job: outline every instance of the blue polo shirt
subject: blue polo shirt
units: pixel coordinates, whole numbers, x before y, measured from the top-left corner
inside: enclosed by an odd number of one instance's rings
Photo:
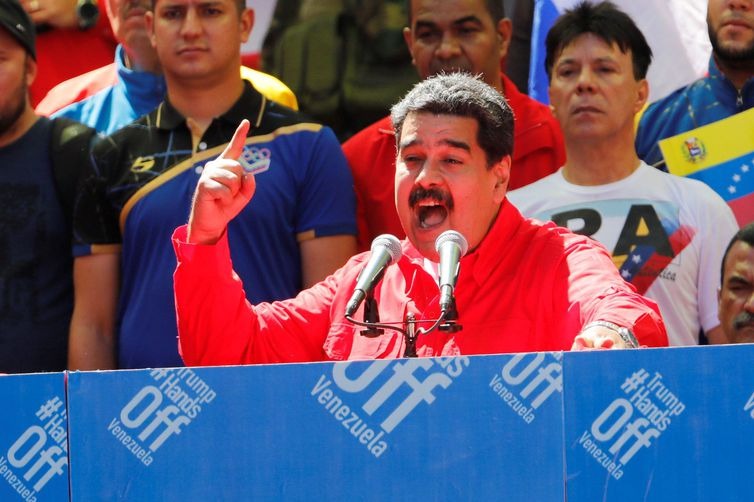
[[[253,199],[230,224],[228,233],[235,270],[249,287],[249,299],[254,303],[290,298],[302,289],[300,241],[311,238],[356,233],[354,195],[351,175],[337,139],[329,128],[310,122],[299,113],[268,100],[246,82],[243,95],[228,112],[213,121],[193,152],[191,134],[184,117],[166,101],[152,112],[101,141],[94,149],[92,166],[77,200],[74,235],[76,256],[121,250],[122,271],[119,304],[118,362],[121,368],[166,367],[183,365],[178,353],[172,275],[177,263],[170,243],[173,230],[187,221],[192,196],[204,164],[220,155],[243,117],[252,121],[243,156],[262,169],[255,174],[257,186]]]

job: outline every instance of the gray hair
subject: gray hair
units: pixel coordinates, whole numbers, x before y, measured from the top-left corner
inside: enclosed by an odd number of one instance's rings
[[[486,154],[488,166],[492,166],[504,157],[512,154],[514,125],[513,112],[504,97],[496,90],[482,81],[479,76],[475,77],[461,72],[433,76],[418,83],[391,109],[391,120],[396,136],[396,141],[399,141],[406,116],[411,112],[424,112],[436,115],[448,115],[475,118],[478,123],[477,141]]]

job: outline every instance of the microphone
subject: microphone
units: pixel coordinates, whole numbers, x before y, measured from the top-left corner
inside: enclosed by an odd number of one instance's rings
[[[368,261],[360,273],[353,293],[347,305],[345,315],[350,317],[354,314],[366,297],[368,293],[373,289],[380,280],[384,271],[391,263],[396,262],[402,257],[402,251],[400,242],[395,236],[388,234],[383,234],[376,237],[373,241],[371,247],[371,253]]]
[[[456,231],[452,230],[447,230],[438,236],[435,243],[435,248],[440,257],[439,272],[440,300],[440,310],[447,312],[453,307],[453,292],[458,276],[461,257],[465,255],[468,249],[468,244],[463,235]]]

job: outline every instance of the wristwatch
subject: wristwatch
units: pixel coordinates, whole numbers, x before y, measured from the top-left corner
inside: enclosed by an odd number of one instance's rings
[[[638,348],[640,344],[631,330],[627,328],[608,321],[600,320],[593,321],[583,327],[582,331],[594,326],[601,326],[615,331],[626,344],[630,348]]]
[[[99,9],[96,0],[77,0],[76,13],[77,15],[79,28],[83,30],[88,29],[96,25],[99,17]]]

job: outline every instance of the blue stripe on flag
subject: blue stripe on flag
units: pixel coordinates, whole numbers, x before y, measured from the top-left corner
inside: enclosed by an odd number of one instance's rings
[[[619,269],[620,274],[626,282],[631,282],[636,274],[640,271],[647,261],[653,254],[655,250],[654,246],[643,245],[635,247],[626,259]]]
[[[703,181],[722,197],[727,202],[754,193],[754,152],[752,152],[705,169],[688,175],[687,177]]]
[[[534,12],[532,26],[532,34],[528,89],[529,96],[545,104],[549,104],[548,89],[549,83],[545,69],[545,58],[546,54],[545,45],[545,41],[547,33],[557,17],[561,14],[551,0],[535,0]]]

